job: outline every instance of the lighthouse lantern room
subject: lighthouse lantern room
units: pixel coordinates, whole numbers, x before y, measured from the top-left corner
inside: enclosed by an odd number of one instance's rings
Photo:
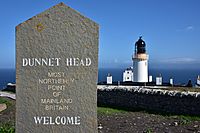
[[[146,52],[146,45],[144,41],[143,42],[142,37],[139,37],[138,41],[135,44],[135,52],[132,57],[133,63],[133,68],[134,82],[144,82],[142,83],[148,82],[148,54]]]

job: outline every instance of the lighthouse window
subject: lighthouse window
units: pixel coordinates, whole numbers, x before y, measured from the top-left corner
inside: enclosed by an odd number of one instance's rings
[[[129,74],[129,72],[126,73]]]
[[[129,77],[126,78],[129,79]]]

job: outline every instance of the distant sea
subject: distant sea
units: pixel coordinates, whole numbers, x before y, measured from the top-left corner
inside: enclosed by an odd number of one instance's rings
[[[157,75],[161,74],[163,78],[163,82],[169,82],[170,77],[172,77],[174,79],[174,83],[177,84],[181,85],[189,83],[188,82],[188,80],[192,80],[193,86],[196,82],[197,76],[200,75],[200,69],[149,69],[149,75],[152,75],[153,77],[153,81],[155,81]],[[113,81],[122,81],[123,79],[123,71],[126,69],[114,68],[116,69],[110,68],[101,68],[100,70],[99,68],[98,81],[98,82],[102,81],[106,81],[107,74],[110,73],[112,75],[113,79]]]
[[[15,69],[0,69],[0,90],[6,87],[7,83],[15,83]]]
[[[174,81],[174,83],[179,84],[187,84],[188,80],[191,79],[194,86],[195,82],[196,84],[196,79],[199,74],[200,76],[200,69],[180,69],[150,69],[148,74],[153,76],[153,80],[155,81],[155,77],[160,74],[162,74],[163,80],[165,82],[169,82],[169,78],[172,77],[173,77]],[[123,73],[124,69],[118,68],[100,68],[98,72],[98,82],[102,81],[106,81],[107,74],[110,73],[113,77],[113,81],[122,81],[123,75]],[[0,69],[0,89],[2,89],[6,87],[7,83],[15,83],[15,69]]]

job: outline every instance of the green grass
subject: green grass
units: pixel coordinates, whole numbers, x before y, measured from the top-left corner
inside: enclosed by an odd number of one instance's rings
[[[15,129],[14,124],[12,121],[8,121],[6,122],[0,122],[0,133],[15,133]],[[0,104],[4,104],[3,103],[7,105],[8,108],[4,111],[10,111],[10,107],[14,106],[14,105],[9,99],[4,97],[0,97]]]
[[[145,133],[153,133],[153,130],[150,128],[149,128],[145,131],[143,132]]]
[[[0,128],[0,133],[15,133],[15,126],[14,128],[11,124],[7,123],[8,124],[1,125]]]
[[[200,121],[200,116],[196,116],[182,115],[177,115],[165,113],[160,113],[148,111],[141,110],[137,110],[133,111],[135,110],[130,111],[122,109],[119,109],[107,107],[98,107],[97,112],[98,114],[109,115],[115,114],[118,113],[124,113],[122,114],[129,112],[141,112],[151,114],[160,115],[170,119],[178,119],[180,121],[180,125],[184,125],[192,122],[193,121]]]
[[[180,120],[179,122],[180,125],[184,125],[188,124],[193,121],[200,121],[200,116],[196,116],[180,115],[163,115],[164,117],[168,117],[170,119],[176,119]],[[97,112],[98,114],[107,115],[113,115],[117,113],[126,114],[124,113],[130,112],[122,109],[116,109],[108,107],[99,107],[97,108]],[[7,123],[2,125],[0,123],[0,133],[13,133],[15,132],[15,128],[11,123]],[[153,130],[150,128],[149,128],[144,131],[146,133],[153,133]],[[7,101],[6,99],[2,98],[0,98],[0,103],[6,103]],[[149,112],[142,111],[141,112],[147,113]]]
[[[113,114],[120,113],[124,113],[129,112],[121,109],[117,109],[105,107],[98,107],[97,112],[99,114],[112,115]]]
[[[5,98],[1,97],[0,98],[0,104],[3,104],[4,103],[8,106],[12,105],[10,101]]]

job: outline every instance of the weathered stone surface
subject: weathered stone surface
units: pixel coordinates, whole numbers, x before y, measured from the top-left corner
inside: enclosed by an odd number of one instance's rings
[[[97,104],[97,92],[96,88],[98,59],[98,25],[89,19],[81,15],[76,11],[67,6],[61,3],[24,22],[16,27],[16,92],[17,96],[16,111],[16,132],[19,133],[93,133],[97,132],[97,120],[96,116]],[[35,61],[34,64],[28,64],[26,60]]]

